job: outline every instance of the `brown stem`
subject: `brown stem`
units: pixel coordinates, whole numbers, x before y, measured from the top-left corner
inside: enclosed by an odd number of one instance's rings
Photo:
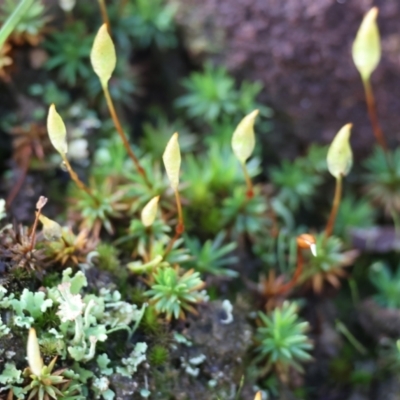
[[[363,83],[364,87],[368,112],[374,135],[378,143],[387,154],[387,145],[381,128],[378,120],[377,113],[375,98],[374,97],[371,84],[369,79],[363,79]]]
[[[32,250],[34,246],[35,242],[36,234],[36,230],[40,214],[41,214],[41,209],[39,209],[36,213],[35,220],[32,229],[31,237],[30,250]]]
[[[98,0],[102,17],[103,22],[107,25],[107,29],[109,34],[111,35],[111,28],[109,19],[106,6],[104,0]]]
[[[184,225],[182,207],[179,192],[176,188],[175,190],[175,197],[178,215],[178,223],[176,229],[177,232],[179,232],[179,234],[182,234],[184,230]]]
[[[103,85],[103,89],[109,111],[110,113],[116,129],[123,142],[125,148],[133,162],[136,168],[139,173],[144,179],[147,186],[151,189],[151,185],[148,179],[144,170],[141,166],[138,159],[133,152],[131,148],[128,140],[124,132],[121,124],[118,117],[111,97],[107,85]]]
[[[35,244],[36,234],[37,225],[38,223],[42,208],[44,207],[47,202],[47,198],[43,196],[40,196],[36,205],[37,211],[35,214],[35,220],[33,225],[31,234],[30,251],[32,250]]]
[[[246,197],[249,199],[253,198],[254,194],[253,184],[248,172],[246,165],[243,163],[241,163],[244,174],[247,188]]]
[[[178,222],[175,229],[175,234],[174,236],[169,243],[163,257],[165,258],[169,253],[172,249],[174,244],[179,238],[182,234],[184,231],[184,225],[182,207],[179,192],[176,188],[175,190],[175,196],[178,215]]]
[[[78,176],[72,168],[66,156],[65,155],[61,158],[63,158],[63,162],[67,169],[70,175],[71,179],[75,182],[79,189],[83,190],[84,191],[91,197],[93,197],[91,190],[80,180]]]
[[[341,176],[336,179],[336,182],[335,191],[333,203],[331,211],[325,230],[325,238],[327,238],[331,236],[334,225],[339,207],[341,199],[342,189],[342,178]]]
[[[277,291],[278,292],[276,293],[281,295],[286,293],[293,288],[296,284],[303,270],[303,263],[304,263],[303,259],[302,250],[300,246],[298,244],[297,249],[297,263],[295,271],[291,280],[285,284],[280,287]]]
[[[121,0],[120,4],[119,5],[119,14],[121,15],[123,12],[125,7],[127,6],[128,0]]]

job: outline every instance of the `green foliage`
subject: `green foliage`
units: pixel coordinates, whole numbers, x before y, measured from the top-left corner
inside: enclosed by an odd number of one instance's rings
[[[233,242],[224,245],[223,243],[226,236],[224,232],[220,232],[215,238],[214,240],[208,240],[202,245],[196,237],[185,236],[185,244],[193,258],[186,265],[202,273],[208,273],[219,276],[237,277],[237,272],[230,269],[224,268],[237,262],[237,257],[233,256],[227,256],[236,248],[237,244]]]
[[[398,148],[393,151],[388,151],[387,156],[385,152],[380,146],[376,146],[371,156],[366,160],[364,164],[368,172],[365,178],[367,185],[367,194],[370,199],[379,206],[389,215],[400,211],[400,148]]]
[[[334,227],[334,232],[336,236],[348,239],[351,228],[365,228],[373,226],[376,214],[376,213],[369,201],[363,198],[357,199],[351,195],[346,195],[341,201]]]
[[[340,278],[346,276],[344,268],[352,263],[356,257],[358,253],[354,251],[344,252],[343,249],[343,242],[338,238],[334,236],[330,236],[326,238],[325,233],[321,233],[315,236],[316,240],[316,256],[310,255],[308,257],[300,280],[304,282],[309,280],[315,292],[319,293],[322,290],[325,280],[335,287],[340,287]]]
[[[25,393],[29,394],[29,398],[36,398],[39,400],[45,400],[50,397],[54,399],[61,398],[70,398],[70,394],[76,394],[75,391],[80,389],[78,385],[73,385],[73,387],[68,388],[69,382],[63,375],[64,370],[53,371],[56,361],[55,357],[48,366],[43,366],[40,375],[36,375],[29,370],[25,371],[23,375],[30,376],[31,382],[24,389]]]
[[[133,254],[138,255],[147,260],[152,260],[159,258],[172,264],[177,263],[184,263],[189,260],[188,249],[181,247],[183,238],[176,240],[167,255],[165,253],[171,239],[169,235],[172,229],[161,220],[156,220],[153,224],[150,229],[144,226],[140,219],[133,219],[128,230],[128,234],[121,237],[116,241],[116,245],[124,244]],[[152,267],[152,263],[142,263],[142,261],[133,261],[128,264],[128,268],[135,272],[145,271]]]
[[[30,328],[34,322],[38,324],[43,317],[43,315],[48,308],[52,307],[53,303],[52,299],[45,299],[45,294],[42,292],[38,292],[34,293],[29,291],[28,289],[24,289],[18,301],[12,295],[8,299],[10,305],[13,309],[15,313],[14,320],[14,324],[20,327]]]
[[[222,147],[214,142],[202,157],[194,157],[194,155],[188,155],[185,159],[183,171],[183,180],[188,182],[188,187],[184,192],[193,203],[203,203],[207,198],[211,198],[225,197],[229,194],[239,185],[244,183],[243,173],[240,166],[230,148],[226,147]],[[259,159],[253,158],[247,165],[251,177],[256,176],[259,172]]]
[[[13,30],[11,37],[17,44],[23,44],[25,41],[32,45],[37,45],[42,38],[42,33],[49,18],[45,16],[46,10],[41,0],[37,1],[34,1],[28,9],[23,15]],[[4,0],[0,7],[0,22],[4,23],[14,11],[16,7],[16,2],[13,0]]]
[[[113,233],[112,219],[121,218],[123,212],[129,210],[129,204],[126,199],[126,190],[115,187],[115,182],[110,178],[101,180],[93,178],[90,183],[90,195],[77,187],[72,182],[71,197],[74,202],[74,208],[80,212],[82,220],[82,227],[99,232],[101,227],[104,227],[109,233]]]
[[[125,58],[119,57],[117,61],[116,67],[108,83],[110,94],[112,98],[116,103],[129,108],[132,110],[135,106],[134,96],[139,96],[142,92],[140,85],[140,78],[137,72],[130,66]],[[99,79],[95,74],[91,74],[89,78],[84,81],[85,87],[87,90],[85,92],[90,99],[99,99],[103,109],[106,109],[106,105],[101,84]]]
[[[108,243],[100,243],[96,248],[96,252],[97,264],[100,269],[107,271],[114,272],[120,268],[120,263],[118,258],[119,252],[115,246]]]
[[[271,218],[268,214],[268,207],[264,198],[257,187],[254,196],[248,200],[244,187],[237,187],[232,194],[231,197],[226,198],[223,203],[223,207],[221,211],[222,219],[222,223],[224,227],[228,227],[232,229],[232,235],[235,237],[242,234],[246,234],[255,239],[265,237],[262,235],[269,235],[272,224]]]
[[[161,365],[165,364],[168,359],[169,355],[169,351],[168,350],[165,346],[159,345],[155,345],[150,349],[149,356],[149,361],[151,366],[156,367],[163,366]]]
[[[106,382],[104,376],[118,372],[132,375],[146,358],[145,353],[147,347],[145,343],[137,343],[133,351],[127,356],[109,366],[110,360],[105,352],[97,356],[97,362],[102,376],[96,376],[90,371],[84,369],[81,364],[93,360],[97,354],[97,343],[106,341],[113,332],[120,330],[126,330],[129,336],[135,331],[144,313],[145,305],[140,310],[136,306],[122,300],[119,292],[102,288],[98,295],[88,293],[83,295],[82,290],[87,284],[85,275],[80,271],[73,276],[71,268],[63,271],[62,282],[55,287],[50,287],[43,291],[32,293],[26,289],[19,298],[0,286],[0,310],[2,315],[6,309],[9,317],[7,336],[14,335],[13,331],[21,326],[40,325],[40,321],[57,308],[56,319],[52,326],[47,326],[40,336],[40,345],[45,355],[55,355],[73,367],[69,370],[62,369],[53,372],[56,358],[49,365],[44,367],[40,375],[36,375],[27,369],[23,376],[14,364],[9,364],[0,374],[0,382],[7,388],[12,389],[16,396],[26,392],[42,399],[45,393],[54,398],[77,399],[88,398],[77,396],[80,388],[84,394],[90,389],[97,394],[104,385],[97,384]],[[112,396],[106,387],[102,396]]]
[[[54,82],[50,81],[42,84],[38,83],[31,85],[28,89],[29,94],[36,97],[38,99],[45,105],[45,107],[35,110],[35,115],[39,120],[44,118],[48,108],[52,104],[57,104],[60,108],[64,108],[70,104],[71,100],[69,93],[60,89]]]
[[[304,169],[310,172],[318,173],[320,174],[324,173],[328,170],[327,163],[326,159],[328,151],[328,146],[324,146],[315,144],[311,144],[307,151],[306,157],[301,157],[300,159],[304,165]]]
[[[176,120],[171,123],[158,107],[151,111],[151,122],[146,122],[142,125],[143,133],[140,143],[140,149],[145,153],[151,153],[154,159],[161,159],[166,146],[171,136],[171,132],[177,131],[180,135],[179,140],[180,149],[182,154],[193,152],[198,141],[198,139],[194,134],[190,133],[188,129],[182,121]]]
[[[256,103],[255,99],[262,89],[261,83],[251,83],[244,81],[238,90],[235,86],[235,80],[228,73],[224,67],[215,67],[210,63],[206,63],[203,72],[193,72],[190,77],[183,80],[183,85],[188,93],[182,96],[176,100],[176,106],[183,109],[189,118],[200,118],[211,124],[223,119],[228,116],[232,120],[237,119],[237,115],[244,115],[255,109],[260,109],[261,114],[269,115],[269,110],[265,107],[261,107]]]
[[[400,370],[400,340],[395,341],[389,338],[385,338],[380,342],[381,346],[379,354],[384,366],[394,373],[398,374]]]
[[[5,390],[10,389],[16,397],[23,396],[23,388],[20,386],[23,382],[22,371],[18,370],[13,362],[7,362],[4,367],[3,371],[0,375],[0,383],[4,386],[1,388]]]
[[[187,221],[188,230],[193,224],[198,229],[205,232],[216,234],[234,219],[238,210],[241,210],[245,202],[244,195],[244,177],[240,165],[229,147],[213,143],[204,155],[196,157],[191,154],[184,158],[183,169],[183,176],[182,180],[186,183],[186,188],[183,188],[182,192],[185,198],[189,199],[189,205],[185,208],[188,216]],[[247,165],[249,174],[252,178],[257,175],[259,171],[259,159],[253,157]],[[237,199],[229,199],[233,194],[241,197]],[[254,203],[254,201],[249,205],[250,209]],[[220,218],[221,212],[224,218]]]
[[[176,6],[169,4],[164,0],[134,0],[125,5],[124,9],[117,14],[117,10],[112,10],[111,15],[112,19],[115,19],[115,26],[120,27],[117,31],[117,41],[123,44],[126,40],[125,37],[133,41],[134,45],[143,48],[147,48],[152,45],[154,45],[161,49],[166,49],[175,47],[177,43],[177,39],[175,29],[174,17],[176,12]]]
[[[80,2],[67,18],[61,30],[50,31],[44,46],[50,55],[45,65],[50,81],[30,86],[29,92],[40,106],[55,104],[69,113],[68,142],[66,130],[62,129],[62,156],[70,144],[68,157],[86,167],[87,183],[71,187],[69,194],[72,206],[66,205],[67,225],[79,230],[77,235],[65,230],[57,240],[47,238],[45,229],[39,224],[36,242],[31,228],[0,230],[0,268],[4,268],[8,287],[0,286],[0,341],[24,339],[24,329],[34,326],[38,330],[40,353],[46,358],[57,357],[58,371],[53,372],[54,363],[44,368],[42,374],[22,373],[20,360],[0,368],[0,384],[19,396],[29,393],[34,397],[93,398],[114,399],[114,375],[120,375],[132,384],[139,367],[147,360],[152,368],[137,379],[138,383],[145,381],[146,389],[133,389],[144,397],[149,395],[147,386],[154,387],[151,374],[155,368],[164,374],[164,367],[181,349],[170,343],[172,329],[178,328],[175,337],[177,343],[189,347],[193,344],[184,337],[184,325],[171,319],[184,319],[188,312],[196,313],[200,303],[208,300],[201,274],[232,278],[248,272],[247,268],[231,269],[239,261],[233,253],[238,245],[245,261],[250,255],[255,265],[264,262],[271,275],[251,284],[244,275],[234,284],[252,287],[263,295],[272,287],[280,297],[290,293],[290,286],[310,285],[319,294],[326,282],[336,287],[345,275],[344,268],[353,262],[357,252],[343,252],[343,242],[336,236],[317,235],[317,257],[296,242],[298,233],[310,232],[313,220],[306,226],[296,226],[297,212],[303,207],[310,209],[327,169],[327,147],[312,145],[306,155],[271,169],[271,186],[261,175],[253,124],[259,109],[260,115],[255,131],[264,131],[270,110],[256,101],[263,88],[260,82],[237,82],[225,67],[207,63],[182,81],[185,93],[174,102],[182,120],[170,120],[169,93],[154,96],[150,91],[138,113],[134,97],[142,93],[137,71],[171,71],[163,58],[164,51],[179,45],[174,18],[177,11],[175,3],[167,0],[106,1],[111,23],[110,33],[118,49],[118,64],[99,53],[99,65],[108,60],[105,76],[119,116],[127,109],[131,112],[122,122],[128,135],[139,129],[138,169],[129,157],[111,119],[100,121],[97,115],[105,106],[101,85],[90,66],[89,55],[100,18],[86,2]],[[258,361],[267,361],[265,372],[277,372],[270,377],[271,387],[278,389],[277,378],[287,377],[291,367],[302,371],[301,364],[311,359],[312,345],[306,334],[308,323],[300,320],[295,303],[285,302],[267,314],[260,312],[256,332]],[[367,163],[369,196],[389,213],[400,211],[400,149],[389,154],[389,163],[379,148]],[[345,237],[347,227],[371,226],[375,215],[367,201],[344,198],[340,208],[335,233]],[[388,307],[399,307],[400,271],[393,274],[383,265],[383,271],[371,271],[371,278],[378,289],[377,302]],[[349,171],[350,156],[337,166],[344,146],[340,146],[328,162],[336,177]],[[207,356],[179,354],[182,369],[202,373],[201,368],[194,368]],[[164,149],[175,131],[181,136],[173,135],[172,167],[162,168]],[[157,195],[159,202],[148,223],[140,218],[144,206]],[[88,152],[76,160],[72,145],[77,136],[88,145]],[[40,38],[39,12],[43,7],[38,1],[29,21]],[[226,299],[222,304],[229,317],[223,323],[238,323],[239,318],[232,321],[232,304]],[[184,225],[171,188],[181,195]],[[290,279],[290,274],[303,261],[301,276]],[[68,265],[82,269],[74,275],[69,267],[62,274],[56,269]],[[155,100],[163,106],[147,111],[147,103]],[[49,215],[62,211],[62,205],[57,204],[49,209]],[[45,269],[48,274],[45,280],[32,274]],[[219,375],[209,377],[209,384],[219,385]],[[266,309],[279,305],[281,299],[273,298]],[[245,124],[233,134],[236,125],[244,115]],[[245,178],[240,163],[246,164],[249,176]],[[28,272],[30,288],[22,289]],[[33,117],[42,118],[42,109],[36,109]],[[139,337],[149,337],[149,343],[135,341]],[[31,153],[41,143],[29,143]],[[6,214],[0,200],[0,220]],[[133,65],[136,61],[144,65],[135,71]],[[108,38],[107,28],[103,24],[101,33]],[[173,51],[172,57],[175,61],[181,52]],[[1,7],[10,7],[11,0],[7,0]],[[228,291],[229,299],[238,293]],[[2,359],[9,356],[0,349]],[[256,177],[262,182],[249,182]],[[133,336],[140,324],[141,331]],[[93,162],[88,155],[93,150]]]
[[[145,171],[149,181],[151,182],[151,188],[146,182],[142,175],[137,172],[137,170],[127,169],[125,172],[125,176],[129,183],[126,187],[127,191],[127,197],[135,200],[131,208],[132,211],[140,211],[153,197],[164,194],[169,185],[168,180],[161,166],[161,162],[159,160],[155,160],[152,156],[147,155],[140,159],[141,165]],[[163,202],[163,198],[161,198],[161,203]]]
[[[297,307],[295,303],[284,302],[281,308],[276,308],[269,316],[261,312],[259,314],[262,324],[257,329],[256,337],[260,343],[257,349],[259,353],[259,359],[267,359],[269,367],[274,367],[286,374],[291,366],[298,370],[302,371],[301,363],[312,359],[309,353],[313,346],[305,333],[309,327],[308,323],[300,320],[297,313]]]
[[[164,0],[153,0],[149,1],[143,0],[135,0],[132,5],[130,12],[132,16],[132,22],[131,31],[135,41],[140,47],[148,47],[153,43],[161,49],[171,48],[176,46],[177,42],[176,37],[174,21],[174,16],[176,12],[176,7],[171,4],[167,4]]]
[[[88,33],[84,21],[75,21],[65,29],[56,31],[48,38],[44,44],[45,48],[49,51],[50,58],[45,65],[48,70],[56,69],[60,80],[70,86],[75,86],[78,81],[83,81],[89,78],[92,74],[92,70],[90,66],[89,57],[93,41],[93,35]]]
[[[102,132],[104,136],[108,136],[109,138],[99,140],[98,147],[95,152],[93,161],[92,174],[94,176],[98,179],[102,180],[109,176],[115,177],[119,180],[123,179],[124,175],[132,172],[132,165],[127,160],[125,148],[120,138],[115,135],[114,126],[110,123],[102,123]]]
[[[280,229],[277,235],[262,236],[262,237],[255,236],[254,243],[252,248],[254,253],[269,267],[275,268],[278,267],[278,271],[285,273],[289,271],[293,271],[295,269],[297,256],[297,246],[296,239],[299,234],[304,231],[300,228],[292,230],[285,227]]]
[[[158,268],[153,276],[155,283],[151,285],[151,289],[145,292],[145,295],[149,297],[150,303],[154,305],[154,309],[159,313],[165,313],[167,319],[169,320],[173,317],[177,319],[185,317],[185,311],[191,312],[195,312],[193,305],[205,300],[205,294],[200,291],[204,286],[204,282],[200,278],[200,274],[191,270],[182,273],[178,268],[174,268],[167,266]]]
[[[383,307],[394,309],[400,309],[400,265],[393,273],[390,268],[382,262],[377,262],[372,264],[369,271],[369,277],[372,284],[374,285],[378,292],[373,298]]]
[[[271,170],[271,180],[279,190],[278,195],[279,200],[287,206],[293,212],[297,211],[300,205],[310,206],[310,200],[315,195],[317,187],[321,184],[322,180],[320,176],[314,173],[312,170],[313,165],[304,162],[304,160],[299,158],[291,162],[287,160],[284,160],[279,168],[275,167]]]

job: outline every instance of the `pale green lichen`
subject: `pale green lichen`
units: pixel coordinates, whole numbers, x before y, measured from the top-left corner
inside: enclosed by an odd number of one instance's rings
[[[133,376],[141,363],[146,360],[147,343],[137,343],[131,353],[117,362],[111,361],[107,353],[96,354],[97,343],[106,341],[111,333],[118,330],[126,330],[129,338],[137,327],[145,311],[146,304],[139,309],[136,305],[123,301],[120,292],[102,288],[99,294],[83,294],[82,290],[87,284],[87,279],[82,272],[72,273],[72,269],[66,269],[63,273],[62,281],[59,285],[33,293],[26,289],[18,296],[8,292],[4,286],[0,286],[0,310],[6,311],[7,325],[0,318],[0,337],[9,335],[13,339],[13,328],[29,328],[46,318],[52,313],[53,317],[59,319],[59,323],[55,322],[53,327],[38,335],[38,340],[42,354],[70,361],[71,368],[63,373],[64,377],[71,380],[70,386],[78,393],[74,398],[83,399],[91,393],[98,399],[112,400],[116,395],[109,386],[108,377],[116,373],[129,377]],[[0,375],[0,391],[11,389],[17,399],[23,399],[27,390],[33,390],[32,384],[37,385],[40,380],[32,381],[27,387],[21,371],[17,369],[15,363],[7,363]],[[84,363],[96,359],[97,369],[93,372],[85,368]]]

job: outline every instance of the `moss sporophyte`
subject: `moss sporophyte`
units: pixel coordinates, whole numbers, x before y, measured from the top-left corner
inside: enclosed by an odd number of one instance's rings
[[[330,392],[327,376],[334,377],[337,393],[354,392],[353,384],[367,381],[354,370],[354,365],[376,372],[374,394],[389,371],[376,356],[382,343],[368,350],[382,327],[362,328],[365,318],[350,324],[353,307],[362,315],[362,296],[370,296],[369,300],[385,318],[400,309],[400,269],[389,263],[385,251],[397,249],[400,223],[400,149],[390,150],[380,125],[371,80],[382,54],[377,20],[379,11],[375,6],[364,17],[353,44],[352,57],[364,85],[366,107],[378,147],[359,168],[352,169],[359,119],[344,125],[327,145],[279,147],[280,126],[271,124],[272,111],[259,101],[274,96],[268,84],[236,80],[225,66],[207,61],[185,79],[181,77],[194,59],[205,59],[216,50],[202,37],[195,40],[203,16],[194,12],[196,21],[187,31],[184,18],[192,18],[194,3],[139,0],[114,2],[98,1],[98,14],[93,14],[90,3],[60,0],[57,20],[45,3],[23,0],[17,5],[7,0],[0,7],[0,44],[0,75],[14,108],[2,110],[1,130],[11,134],[10,159],[3,163],[2,183],[8,192],[7,201],[0,199],[0,397],[8,399],[112,399],[129,396],[169,398],[191,397],[217,399],[248,397],[260,400],[286,394],[299,397]],[[399,367],[398,335],[391,330],[387,360]],[[368,263],[371,285],[364,285],[369,246],[382,260]],[[10,85],[26,68],[27,92],[20,93],[19,85]],[[372,230],[379,240],[358,244],[354,227],[368,238]],[[390,215],[396,228],[375,226]],[[322,352],[329,366],[329,370],[320,367]],[[365,170],[364,189],[357,180]],[[278,119],[293,112],[282,108]],[[246,68],[257,65],[257,53]],[[217,14],[206,22],[214,25]],[[348,282],[350,290],[338,290]],[[210,35],[222,33],[218,26]],[[306,365],[315,360],[315,369]],[[313,361],[314,340],[317,351]]]

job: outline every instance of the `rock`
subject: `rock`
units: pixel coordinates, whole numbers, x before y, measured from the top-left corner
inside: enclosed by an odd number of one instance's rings
[[[384,337],[389,337],[397,340],[400,336],[400,310],[396,309],[390,309],[379,306],[373,299],[367,299],[361,303],[358,309],[358,315],[359,321],[365,332],[377,341]]]
[[[379,384],[375,394],[371,398],[382,400],[400,400],[400,380],[398,376],[395,375],[385,380]]]
[[[263,100],[276,109],[278,120],[274,135],[268,134],[268,142],[280,146],[279,155],[290,152],[296,147],[313,142],[329,142],[344,123],[353,122],[352,145],[359,152],[369,151],[374,140],[367,114],[362,83],[351,57],[351,46],[364,14],[374,4],[380,9],[378,21],[382,38],[383,59],[371,78],[377,102],[379,118],[388,141],[393,143],[400,139],[399,129],[400,121],[400,99],[397,94],[400,90],[400,31],[398,22],[400,18],[400,2],[396,0],[377,1],[373,3],[369,0],[232,0],[228,1],[210,0],[173,0],[180,5],[178,20],[192,49],[192,55],[211,54],[215,60],[228,66],[238,77],[261,81],[264,85]],[[294,145],[290,150],[289,142]]]
[[[156,398],[167,398],[167,387],[169,394],[173,394],[173,398],[185,400],[199,400],[234,399],[241,379],[245,373],[246,367],[245,358],[247,349],[251,344],[252,331],[250,326],[246,321],[245,313],[233,308],[233,320],[229,323],[223,323],[230,320],[220,300],[204,305],[199,311],[199,316],[188,316],[181,334],[185,339],[172,351],[170,365],[166,366],[164,371],[160,372],[159,377],[163,382],[157,382],[157,376],[154,385],[157,389],[163,387],[164,391],[156,394]],[[249,383],[245,382],[245,388],[247,392]]]

